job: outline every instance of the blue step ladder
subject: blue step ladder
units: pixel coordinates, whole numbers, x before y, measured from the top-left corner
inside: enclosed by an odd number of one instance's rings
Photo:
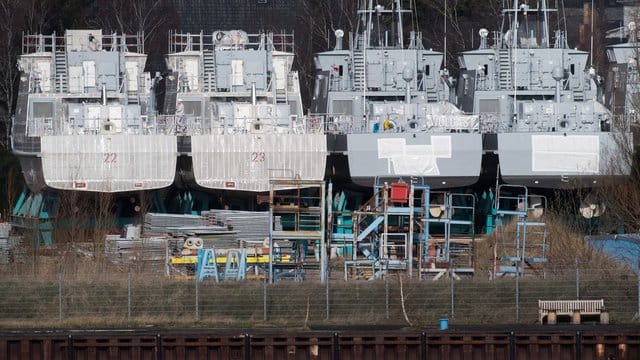
[[[214,247],[209,249],[198,249],[198,260],[197,264],[196,275],[197,281],[202,281],[206,279],[213,278],[217,283],[219,280],[219,274],[217,265],[216,261],[216,257]]]
[[[238,281],[244,279],[246,274],[246,262],[247,254],[246,249],[242,249],[241,252],[235,250],[229,251],[227,255],[227,259],[224,274],[224,280],[234,280]]]

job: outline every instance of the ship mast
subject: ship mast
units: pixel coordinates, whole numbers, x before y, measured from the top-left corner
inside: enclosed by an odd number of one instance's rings
[[[549,47],[549,30],[548,13],[546,4],[546,0],[542,0],[543,21],[543,37],[542,41],[545,47]]]
[[[400,47],[400,48],[404,49],[403,38],[403,34],[402,13],[402,9],[401,2],[400,0],[396,0],[397,18],[398,19],[397,23],[398,43]]]

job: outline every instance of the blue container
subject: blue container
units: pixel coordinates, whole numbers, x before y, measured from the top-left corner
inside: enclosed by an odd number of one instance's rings
[[[440,319],[439,320],[439,326],[440,330],[447,330],[448,328],[448,318],[442,318]]]

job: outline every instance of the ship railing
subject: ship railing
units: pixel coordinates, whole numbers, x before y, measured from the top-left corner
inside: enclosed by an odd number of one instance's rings
[[[428,115],[400,122],[389,119],[391,125],[385,129],[385,120],[377,117],[374,119],[365,117],[361,118],[357,118],[346,114],[324,114],[316,113],[309,116],[318,117],[322,117],[324,125],[324,129],[326,133],[336,133],[340,134],[351,133],[370,133],[385,132],[390,133],[395,132],[399,133],[412,132],[447,132],[470,133],[477,133],[481,130],[480,117],[471,115]]]
[[[480,133],[493,133],[504,132],[508,131],[508,126],[502,119],[500,113],[480,113],[479,116]]]
[[[295,44],[294,33],[287,33],[283,31],[277,33],[269,33],[270,45],[273,47],[272,50],[293,53],[295,52]]]
[[[102,49],[106,51],[114,51],[131,52],[135,53],[144,54],[144,32],[139,32],[136,34],[121,34],[119,35],[115,33],[111,34],[103,34],[101,42],[102,44]]]
[[[87,94],[93,97],[100,96],[102,84],[111,83],[119,84],[116,92],[122,94],[125,89],[125,80],[116,74],[102,74],[88,87],[86,79],[83,75],[68,77],[69,81],[68,90],[68,94]],[[35,69],[29,73],[29,93],[52,93],[57,92],[53,84],[59,79],[56,79],[56,74],[52,74],[48,78],[43,78],[39,70]],[[140,95],[147,93],[146,79],[143,73],[137,79],[139,91],[134,92]],[[108,96],[112,96],[114,90],[108,89]],[[105,81],[112,79],[112,81]]]
[[[170,31],[169,35],[168,54],[174,54],[187,51],[193,51],[197,52],[218,50],[249,50],[247,49],[259,50],[280,51],[294,53],[294,34],[282,31],[277,33],[272,32],[252,34],[237,30],[230,30],[228,31],[215,31],[211,33],[186,33],[175,31]]]
[[[613,115],[600,118],[594,116],[594,113],[578,114],[565,120],[561,121],[552,119],[539,119],[528,124],[522,122],[518,123],[513,123],[510,121],[502,121],[499,114],[495,113],[484,113],[479,115],[481,124],[481,133],[508,133],[531,132],[543,132],[547,133],[558,132],[570,132],[574,133],[597,132],[611,132],[626,133],[630,132],[632,118],[628,115]],[[563,126],[562,121],[566,122]]]
[[[338,76],[339,75],[330,74],[329,83],[329,91],[342,91],[346,90],[345,86],[343,86],[342,77]]]
[[[56,49],[57,38],[54,31],[52,35],[37,34],[29,34],[23,32],[22,37],[22,54],[28,54],[46,52],[54,52]]]
[[[143,125],[140,130],[143,134],[152,135],[174,135],[178,132],[176,131],[177,125],[177,117],[174,115],[159,115],[148,118],[142,120]]]
[[[297,134],[319,134],[324,133],[324,117],[310,114],[307,116],[303,116],[291,115],[289,123],[291,124],[291,128],[289,132]]]
[[[312,113],[305,117],[300,117],[296,119],[297,125],[300,129],[300,131],[293,131],[299,133],[324,133],[327,131],[326,124],[326,116],[322,114]]]
[[[54,31],[51,35],[22,33],[22,54],[45,53],[62,52],[66,52],[66,38],[63,36],[57,36]]]
[[[501,32],[499,31],[493,31],[492,33],[494,44],[494,45],[497,49],[501,49],[503,45],[503,37]]]
[[[105,119],[86,119],[78,123],[75,119],[71,118],[67,121],[60,121],[56,123],[52,117],[37,117],[29,118],[26,125],[26,135],[31,137],[65,135],[95,135],[103,133],[116,134],[141,135],[175,134],[175,120],[173,116],[154,116],[141,115],[139,121],[125,118],[119,119],[111,119],[113,123],[111,130],[107,130],[103,126],[106,121]]]
[[[27,122],[26,133],[27,136],[35,136],[54,135],[55,133],[53,126],[53,117],[34,117]]]
[[[345,114],[338,114],[319,113],[315,114],[310,114],[310,116],[321,117],[323,120],[323,126],[325,133],[344,134],[356,132],[353,130],[357,126],[361,126],[362,122],[354,124],[353,116]]]
[[[287,118],[248,118],[236,119],[214,118],[214,119],[191,115],[160,115],[159,125],[166,125],[159,130],[160,133],[174,133],[178,135],[239,134],[249,133],[256,134],[265,134],[276,133],[280,134],[289,133],[303,134],[318,133],[323,133],[324,129],[324,125],[321,117],[300,117],[295,115],[291,115]]]
[[[87,42],[87,51],[97,51],[95,50],[130,52],[144,54],[144,33],[140,32],[136,34],[104,34],[95,40],[96,48],[91,48]],[[67,48],[67,40],[66,36],[57,36],[55,32],[49,35],[39,34],[27,34],[23,33],[22,40],[22,54],[28,54],[44,52],[64,52]]]
[[[298,72],[296,71],[290,71],[287,75],[287,81],[286,88],[288,93],[291,93],[298,92],[299,81]]]
[[[204,84],[203,77],[201,77],[196,74],[189,74],[185,72],[181,72],[178,79],[178,92],[184,93],[191,92],[196,92],[204,90]]]

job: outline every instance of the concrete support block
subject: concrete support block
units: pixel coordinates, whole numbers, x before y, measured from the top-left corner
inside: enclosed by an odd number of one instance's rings
[[[547,324],[552,325],[556,325],[557,323],[557,314],[555,310],[552,310],[548,312],[547,319]]]
[[[581,316],[579,308],[573,311],[573,312],[571,320],[571,324],[580,324],[581,322]]]

